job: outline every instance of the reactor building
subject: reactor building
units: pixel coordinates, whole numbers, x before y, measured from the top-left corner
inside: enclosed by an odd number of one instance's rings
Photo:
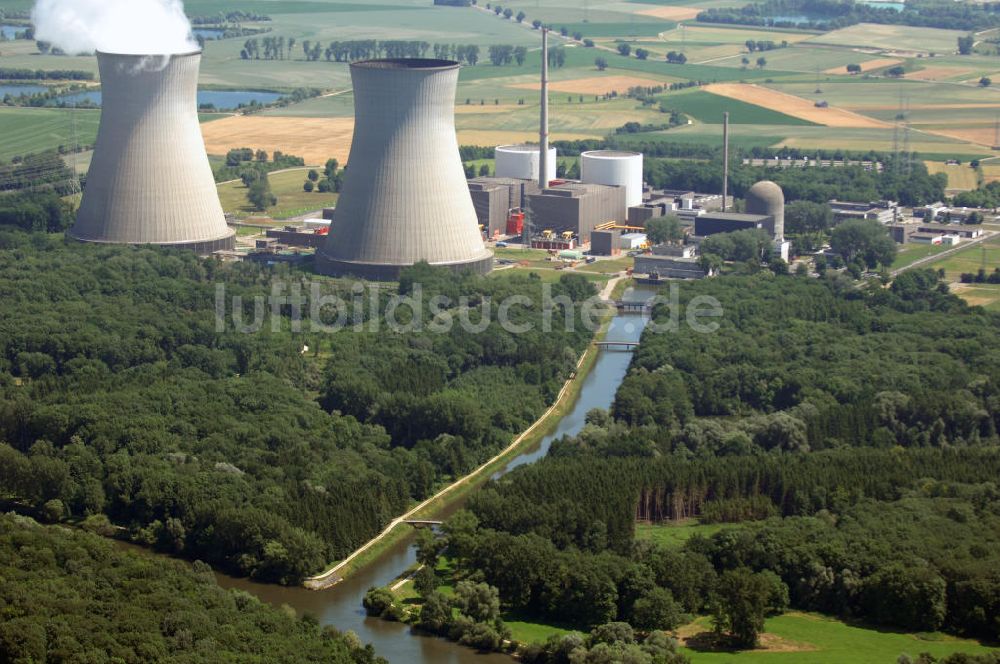
[[[197,113],[197,86],[201,52],[165,55],[97,53],[102,89],[102,112],[96,145],[78,215],[68,236],[83,242],[141,245],[152,244],[192,250],[203,255],[235,247],[235,231],[227,226],[205,149]]]
[[[454,125],[454,102],[460,64],[450,60],[406,58],[362,61],[351,64],[355,103],[355,128],[344,184],[332,221],[327,242],[316,254],[316,271],[330,275],[347,275],[376,280],[396,280],[403,268],[418,262],[483,273],[492,270],[493,257],[484,244],[461,160]]]

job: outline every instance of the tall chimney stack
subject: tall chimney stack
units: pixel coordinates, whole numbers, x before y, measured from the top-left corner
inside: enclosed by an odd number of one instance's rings
[[[542,65],[541,80],[540,140],[539,171],[539,186],[542,190],[548,187],[548,154],[549,150],[548,91],[548,28],[542,26],[542,44],[541,61]]]
[[[729,112],[724,112],[723,135],[723,158],[724,162],[723,183],[723,189],[722,193],[723,197],[722,207],[722,211],[726,213],[728,206],[728,189],[729,167]]]

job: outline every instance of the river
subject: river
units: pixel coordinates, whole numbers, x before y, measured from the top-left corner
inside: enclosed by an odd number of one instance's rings
[[[412,535],[390,549],[369,565],[352,573],[343,581],[327,590],[313,591],[295,587],[281,587],[217,574],[220,587],[243,589],[276,606],[286,604],[301,613],[307,612],[317,617],[321,624],[333,626],[342,631],[353,630],[363,642],[373,644],[377,653],[393,664],[510,664],[510,657],[499,654],[481,654],[438,637],[418,635],[407,625],[367,617],[362,607],[363,596],[370,587],[386,585],[416,561]],[[592,408],[609,408],[630,363],[631,352],[602,351],[595,364],[586,376],[577,400],[571,411],[560,420],[554,431],[545,437],[537,447],[511,460],[504,469],[493,475],[498,477],[520,466],[532,463],[544,457],[553,441],[566,435],[575,435],[583,428],[586,414]],[[605,338],[609,341],[638,341],[648,319],[636,314],[620,314],[612,320]],[[629,290],[624,298],[631,300],[645,300],[655,295],[654,291]]]

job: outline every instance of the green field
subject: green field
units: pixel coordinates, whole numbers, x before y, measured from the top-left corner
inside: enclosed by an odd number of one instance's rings
[[[956,51],[957,38],[966,34],[960,31],[906,26],[902,25],[880,25],[863,23],[827,33],[809,40],[811,43],[826,44],[841,47],[857,47],[890,49],[905,49],[917,52],[952,53]]]
[[[696,534],[707,537],[727,527],[738,528],[737,524],[702,524],[694,520],[688,520],[678,523],[650,524],[637,523],[635,536],[638,541],[649,541],[661,545],[671,547],[679,547]]]
[[[908,243],[900,247],[896,257],[891,267],[893,269],[899,269],[911,265],[917,261],[940,253],[949,249],[950,247],[943,245],[928,245]]]
[[[76,138],[76,143],[82,145],[92,144],[96,139],[100,115],[99,111],[85,110],[45,109],[0,107],[0,160],[8,160],[15,156],[55,149],[61,145],[70,146],[74,144],[74,131]]]
[[[687,114],[699,122],[711,124],[722,124],[722,112],[728,111],[730,115],[730,123],[735,124],[805,126],[819,126],[814,123],[755,105],[700,90],[694,90],[662,96],[664,104],[671,109]]]
[[[956,652],[985,653],[991,649],[975,641],[938,633],[926,634],[910,634],[850,625],[840,620],[812,613],[792,612],[766,620],[763,643],[771,648],[737,653],[700,651],[690,647],[682,648],[695,664],[783,664],[892,664],[904,653],[914,657],[925,652],[940,657]],[[709,618],[700,618],[694,623],[681,628],[680,633],[686,637],[712,630]]]
[[[338,195],[329,193],[323,194],[317,192],[307,193],[302,189],[309,169],[304,168],[270,174],[269,179],[272,189],[278,200],[278,204],[259,214],[271,216],[276,219],[297,216],[335,204]],[[240,181],[220,185],[218,189],[220,200],[225,212],[245,216],[256,214],[246,200],[247,189]]]
[[[1000,238],[993,238],[983,243],[961,250],[929,265],[935,269],[944,269],[948,281],[952,282],[952,292],[960,296],[970,304],[982,306],[990,311],[1000,311],[1000,284],[957,284],[962,273],[976,273],[982,266],[988,274],[1000,266]]]

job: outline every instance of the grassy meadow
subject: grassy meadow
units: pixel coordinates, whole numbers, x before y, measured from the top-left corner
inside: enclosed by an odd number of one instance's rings
[[[307,178],[308,168],[272,173],[269,177],[271,187],[278,200],[276,205],[269,208],[262,213],[276,219],[287,218],[296,216],[336,204],[337,194],[313,192],[308,193],[303,190],[304,183]],[[246,199],[247,189],[241,182],[224,183],[218,187],[219,197],[225,212],[242,216],[257,215]]]

